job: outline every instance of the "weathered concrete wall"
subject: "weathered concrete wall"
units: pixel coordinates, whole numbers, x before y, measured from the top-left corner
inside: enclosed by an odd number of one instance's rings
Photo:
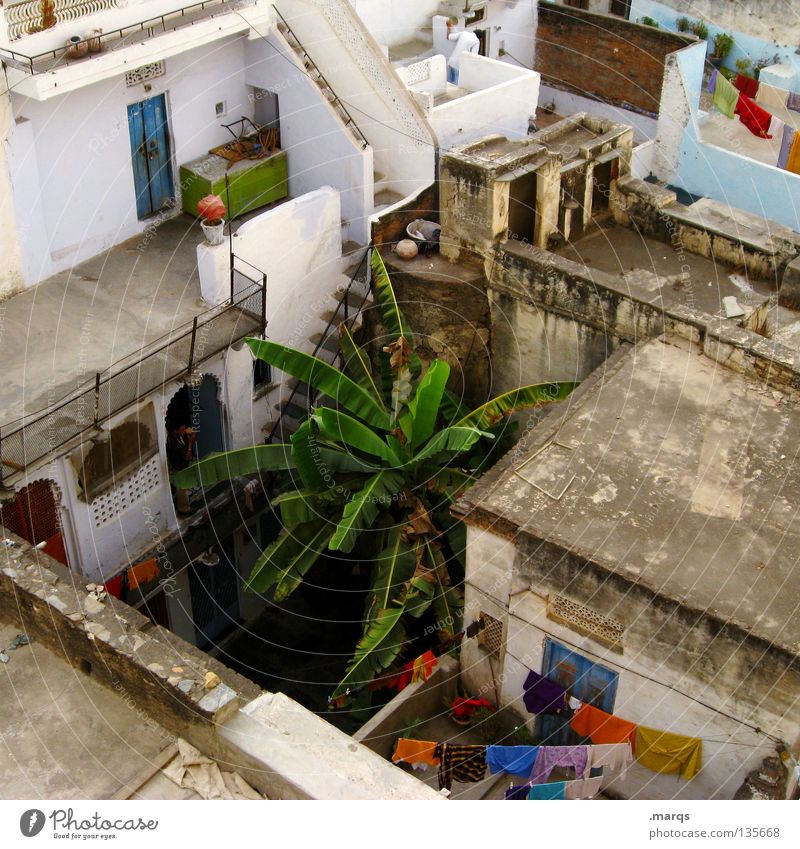
[[[658,113],[664,63],[666,55],[692,43],[691,39],[681,35],[629,22],[619,18],[595,14],[546,2],[539,2],[535,69],[541,73],[544,82],[595,95],[608,102],[623,106],[630,105],[651,113]]]
[[[408,237],[406,230],[407,225],[419,218],[434,220],[438,217],[437,190],[437,184],[433,183],[399,206],[393,206],[389,212],[371,218],[371,243],[376,246],[393,244]]]

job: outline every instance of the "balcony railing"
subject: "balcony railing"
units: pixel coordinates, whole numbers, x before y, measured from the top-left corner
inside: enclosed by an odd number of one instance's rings
[[[32,74],[49,72],[66,65],[89,60],[95,55],[101,55],[105,49],[116,49],[140,42],[142,34],[148,38],[164,33],[174,31],[212,18],[217,14],[227,14],[239,8],[255,5],[259,0],[203,0],[158,16],[136,22],[117,29],[93,34],[80,41],[31,55],[11,48],[0,48],[0,59],[7,65]],[[72,59],[67,56],[69,50],[72,55],[83,52],[87,55],[82,58]],[[84,6],[91,7],[90,2]]]
[[[238,271],[240,285],[228,304],[196,316],[192,321],[143,348],[131,363],[131,356],[95,376],[94,381],[44,409],[0,427],[0,484],[5,476],[24,471],[34,463],[52,454],[83,433],[94,428],[166,384],[192,374],[198,364],[214,356],[248,335],[259,334],[263,337],[266,327],[266,276],[252,277],[247,288],[242,285],[245,275]]]

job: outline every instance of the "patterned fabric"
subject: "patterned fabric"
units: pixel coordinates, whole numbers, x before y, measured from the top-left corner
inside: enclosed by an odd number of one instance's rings
[[[485,777],[486,769],[486,746],[462,745],[441,743],[436,746],[434,755],[440,762],[438,774],[439,782],[439,789],[445,789],[450,790],[454,781],[464,783],[473,783],[481,780]]]
[[[539,750],[530,778],[531,784],[542,784],[546,783],[554,767],[574,767],[577,779],[584,778],[588,757],[588,746],[542,746]]]

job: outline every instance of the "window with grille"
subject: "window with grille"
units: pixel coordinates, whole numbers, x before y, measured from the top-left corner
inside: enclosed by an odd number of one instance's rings
[[[631,0],[610,0],[609,13],[613,15],[628,19],[630,14]]]
[[[623,651],[622,643],[624,632],[624,625],[614,618],[605,616],[587,606],[561,595],[551,595],[548,601],[547,617],[552,620],[564,625],[577,633],[587,636],[619,653]]]
[[[138,469],[117,482],[115,487],[96,497],[91,503],[91,508],[92,517],[95,528],[99,528],[119,516],[122,512],[138,502],[162,485],[160,458],[156,454]]]
[[[483,612],[480,613],[480,622],[482,627],[478,634],[478,643],[489,652],[495,656],[499,657],[502,651],[503,645],[503,622]]]

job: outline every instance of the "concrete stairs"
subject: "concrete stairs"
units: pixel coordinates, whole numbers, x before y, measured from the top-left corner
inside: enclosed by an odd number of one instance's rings
[[[348,275],[343,275],[340,283],[332,294],[330,307],[321,313],[317,325],[319,329],[308,337],[309,344],[307,348],[318,358],[340,368],[339,328],[346,321],[350,333],[356,333],[362,327],[364,311],[372,307],[374,303],[368,286],[365,266],[357,279],[352,278],[359,266],[357,264]],[[272,435],[272,442],[288,442],[302,421],[306,418],[313,406],[336,406],[333,398],[318,395],[312,399],[311,390],[307,384],[294,378],[288,378],[283,399],[275,406],[279,419]]]

